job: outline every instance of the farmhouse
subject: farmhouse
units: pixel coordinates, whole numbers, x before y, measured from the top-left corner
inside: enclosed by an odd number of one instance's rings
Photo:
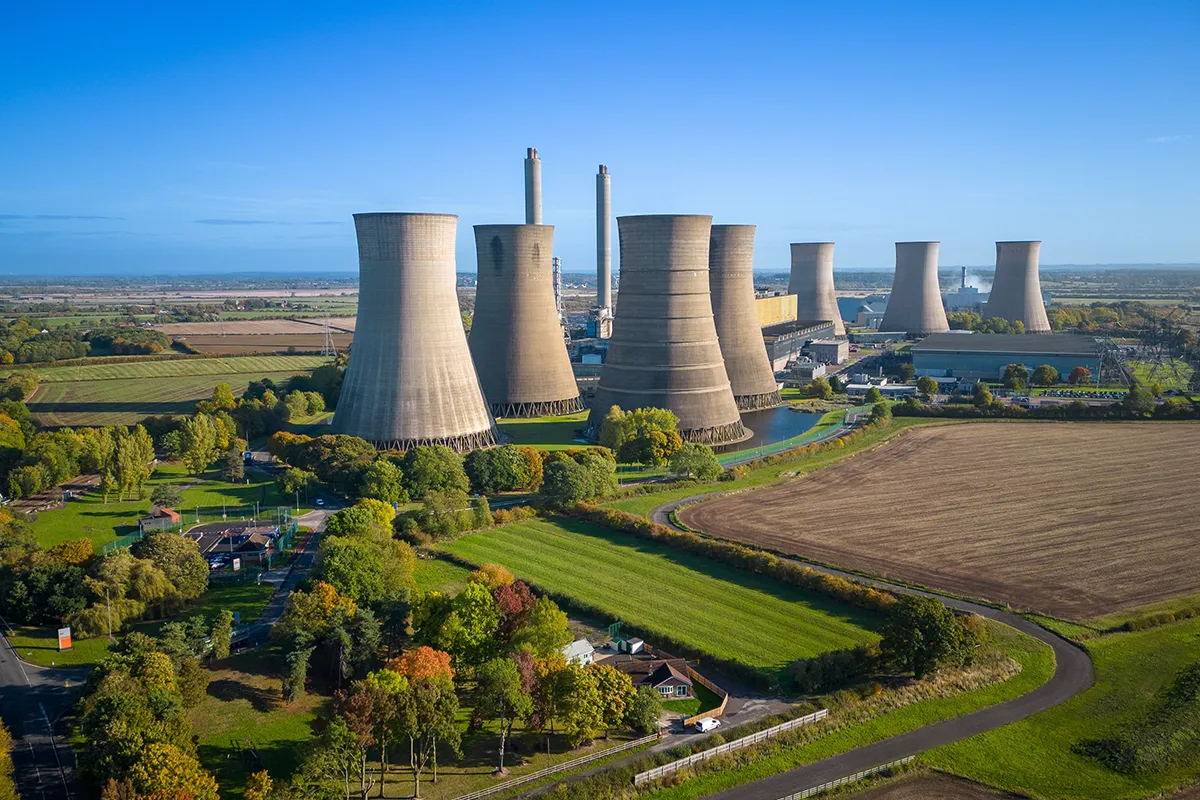
[[[635,689],[647,686],[657,691],[665,699],[689,699],[694,697],[693,685],[686,660],[669,656],[664,653],[654,654],[648,650],[638,654],[618,654],[607,659],[605,663],[629,675]]]
[[[1095,337],[1060,333],[1033,335],[951,333],[932,334],[913,346],[913,358],[917,375],[995,380],[1002,376],[1008,364],[1024,364],[1031,371],[1044,364],[1054,367],[1064,379],[1075,367],[1084,366],[1094,375],[1099,375],[1102,346]]]
[[[155,531],[176,529],[180,526],[181,518],[179,513],[170,508],[154,506],[148,514],[138,519],[138,527],[140,532],[144,533]]]
[[[593,645],[586,639],[580,638],[562,648],[561,652],[568,664],[577,664],[580,666],[586,666],[592,664],[595,659],[595,651]]]

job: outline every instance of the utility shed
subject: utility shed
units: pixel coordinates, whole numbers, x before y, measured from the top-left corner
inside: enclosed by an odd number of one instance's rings
[[[1062,333],[1017,335],[1001,334],[968,334],[950,332],[930,335],[913,346],[913,360],[917,375],[995,380],[1001,377],[1008,364],[1024,364],[1031,374],[1039,365],[1050,365],[1057,370],[1064,381],[1073,369],[1080,366],[1087,368],[1094,375],[1099,374],[1102,349],[1101,341],[1091,336]]]

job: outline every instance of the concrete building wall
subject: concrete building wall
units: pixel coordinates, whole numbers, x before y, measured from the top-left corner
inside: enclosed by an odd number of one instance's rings
[[[892,331],[906,331],[910,337],[920,337],[949,330],[940,292],[937,273],[939,242],[896,242],[896,267],[892,289],[885,315],[880,325],[881,330]]]
[[[708,283],[708,265],[711,217],[696,214],[618,217],[621,263],[621,290],[613,327],[613,334],[588,422],[595,433],[612,405],[628,410],[640,407],[669,408],[679,417],[679,431],[686,440],[722,445],[749,437],[741,422],[717,338]]]
[[[333,432],[359,436],[382,448],[403,450],[417,445],[442,444],[461,452],[495,444],[496,431],[480,388],[463,329],[456,293],[455,239],[457,216],[440,214],[375,213],[354,215],[360,259],[360,284],[357,326],[352,354],[332,426]]]
[[[611,280],[611,253],[612,249],[611,234],[611,178],[605,165],[600,165],[596,179],[597,205],[597,278],[598,282],[597,297],[597,304],[601,309],[612,308]]]
[[[573,413],[582,409],[555,304],[552,276],[553,225],[479,225],[474,227],[478,268],[476,300],[469,345],[481,387],[492,413],[498,417],[532,417]]]
[[[1059,372],[1061,380],[1065,381],[1072,370],[1079,366],[1085,367],[1094,375],[1098,374],[1100,363],[1100,355],[1080,355],[1076,354],[1048,355],[1009,353],[965,353],[913,352],[915,374],[942,377],[995,380],[1003,376],[1004,370],[1009,364],[1020,363],[1025,365],[1031,374],[1039,365],[1048,364]]]
[[[791,248],[791,269],[788,294],[797,295],[797,319],[812,320],[827,320],[834,323],[835,336],[845,336],[845,329],[834,291],[833,264],[834,243],[792,243]]]
[[[1021,241],[1017,242],[996,242],[997,255],[994,282],[988,299],[983,308],[983,319],[989,319],[994,317],[1023,322],[1027,333],[1049,333],[1051,329],[1043,302],[1039,274],[1040,241]]]
[[[776,296],[757,298],[755,304],[759,327],[761,328],[797,320],[797,299],[794,293]]]
[[[737,407],[742,411],[772,408],[782,403],[763,340],[754,296],[753,273],[753,254],[755,225],[713,225],[711,229],[709,256],[709,283],[714,321],[725,366]]]

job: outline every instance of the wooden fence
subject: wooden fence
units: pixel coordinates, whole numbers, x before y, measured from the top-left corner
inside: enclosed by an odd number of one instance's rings
[[[633,783],[638,785],[655,780],[691,765],[723,754],[747,747],[798,727],[819,721],[828,716],[828,709],[822,709],[813,713],[772,727],[701,752],[695,753],[682,759],[645,771],[634,776]]]
[[[728,704],[729,694],[696,671],[689,665],[687,671],[693,681],[699,683],[722,699],[716,708],[701,712],[691,717],[684,719],[682,724],[685,728],[694,725],[702,718],[716,718],[722,716]]]
[[[789,795],[779,800],[803,800],[817,795],[823,792],[848,784],[910,762],[914,760],[915,756],[911,756],[881,765],[841,778]]]
[[[612,748],[607,749],[503,782],[488,788],[457,797],[455,800],[477,800],[498,793],[503,792],[557,773],[573,769],[612,755],[639,747],[659,739],[659,734],[653,734],[642,738],[630,741]]]

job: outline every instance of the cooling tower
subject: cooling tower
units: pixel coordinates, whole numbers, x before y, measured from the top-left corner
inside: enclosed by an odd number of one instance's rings
[[[910,337],[920,337],[949,330],[938,282],[938,242],[896,242],[896,266],[890,298],[880,326],[881,331],[906,331]]]
[[[533,225],[479,225],[474,227],[478,268],[476,301],[469,346],[479,378],[479,382],[493,414],[498,417],[534,417],[572,413],[583,410],[556,309],[552,273],[553,226]]]
[[[792,243],[791,248],[791,269],[788,293],[797,295],[797,319],[806,321],[829,320],[833,321],[836,337],[845,336],[845,330],[834,292],[833,265],[834,243]]]
[[[740,441],[750,435],[741,422],[725,368],[713,318],[708,276],[711,217],[692,215],[618,217],[621,264],[621,298],[613,324],[613,334],[589,418],[589,428],[596,434],[609,408],[615,405],[627,410],[643,407],[668,408],[679,417],[679,432],[685,440],[717,445]]]
[[[360,258],[360,282],[357,329],[351,358],[333,423],[333,432],[362,437],[382,449],[404,450],[419,445],[443,444],[460,452],[495,445],[495,426],[480,389],[463,330],[456,292],[455,239],[457,216],[437,214],[373,213],[354,215]]]
[[[541,164],[536,148],[528,148],[526,158],[524,162],[525,188],[525,214],[526,224],[542,224],[542,197]]]
[[[752,267],[755,225],[713,225],[711,229],[709,256],[709,282],[714,322],[726,370],[738,409],[745,411],[770,408],[780,405],[782,401],[767,354],[756,309]]]
[[[600,165],[596,179],[597,268],[597,304],[599,308],[612,308],[611,287],[611,180],[606,165]]]
[[[997,317],[1012,321],[1020,320],[1024,325],[1027,333],[1047,333],[1051,331],[1041,293],[1039,270],[1040,241],[996,242],[996,265],[993,285],[988,299],[983,308],[983,319]]]

